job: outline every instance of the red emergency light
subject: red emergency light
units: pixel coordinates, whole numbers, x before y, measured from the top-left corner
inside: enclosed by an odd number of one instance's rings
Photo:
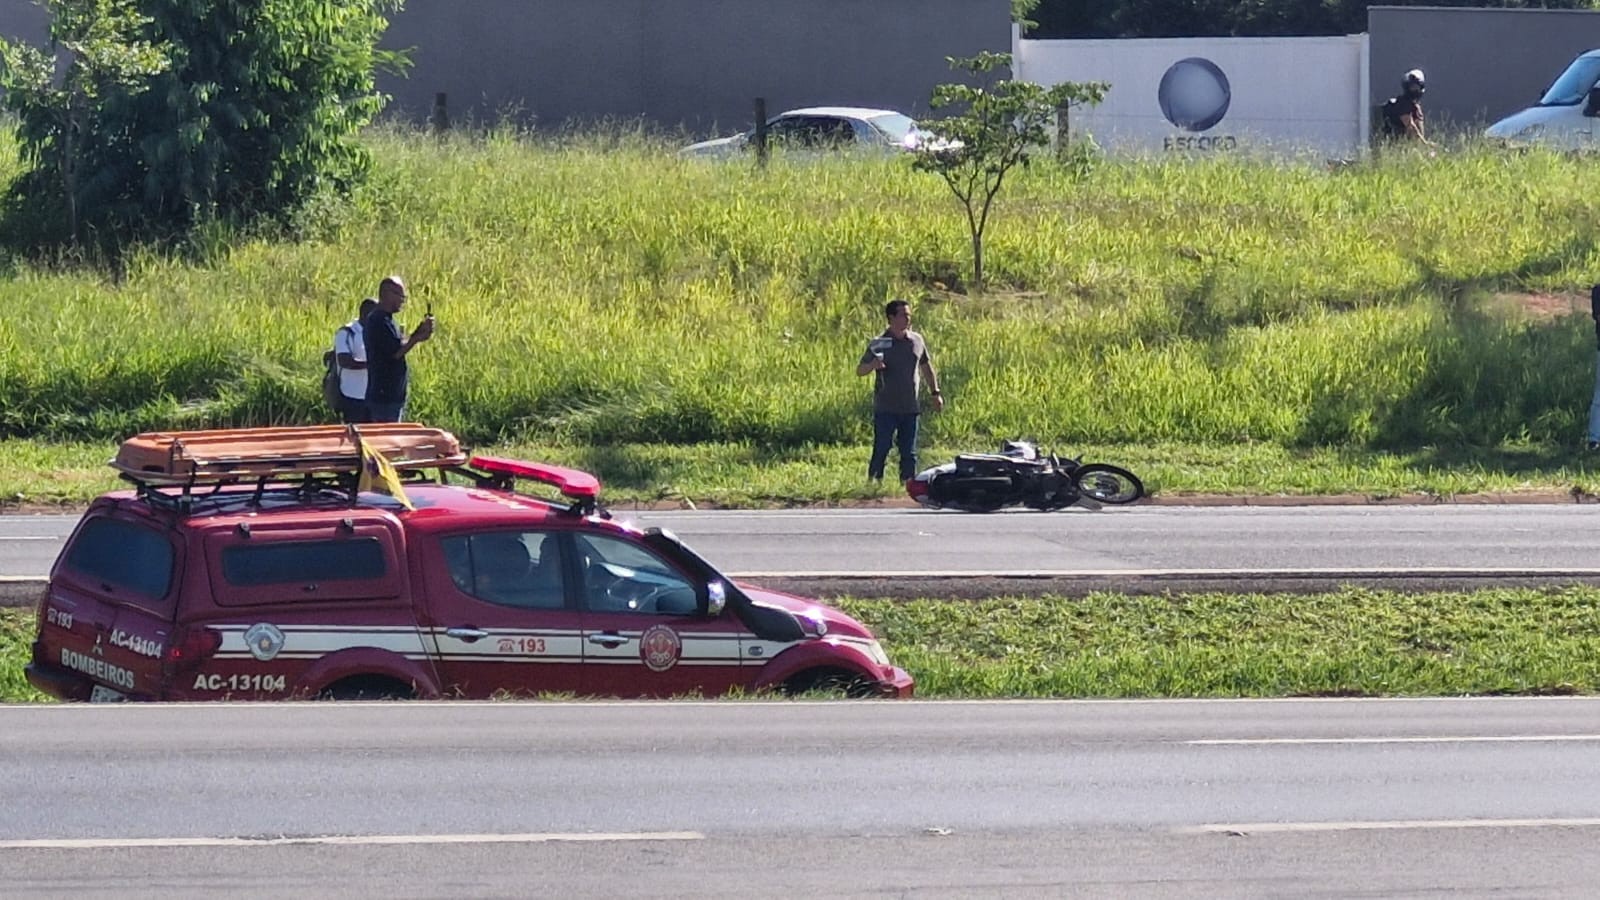
[[[594,475],[583,471],[564,467],[489,456],[472,456],[468,465],[488,473],[532,480],[552,486],[565,496],[578,500],[595,501],[600,489],[600,483]]]

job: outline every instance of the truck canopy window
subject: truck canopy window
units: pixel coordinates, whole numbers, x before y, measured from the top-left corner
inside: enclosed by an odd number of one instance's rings
[[[368,580],[382,578],[386,572],[383,545],[376,538],[358,538],[333,541],[314,541],[234,545],[222,551],[223,576],[230,585],[242,587],[263,585],[343,580]]]

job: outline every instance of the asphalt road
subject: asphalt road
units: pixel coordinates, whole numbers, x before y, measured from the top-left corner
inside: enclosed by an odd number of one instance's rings
[[[406,896],[1247,896],[1404,894],[1590,896],[1600,871],[1600,699],[919,703],[424,704],[0,707],[0,878],[9,896],[383,895]]]
[[[726,572],[765,584],[825,596],[836,593],[981,594],[1005,591],[1237,587],[1246,582],[1263,589],[1325,588],[1333,581],[1424,587],[1461,587],[1481,583],[1600,582],[1600,506],[1564,505],[1312,506],[1287,507],[1143,506],[1099,511],[1019,512],[985,515],[903,509],[755,511],[658,511],[618,514],[644,524],[671,528]],[[76,518],[70,516],[0,516],[0,577],[34,579],[44,576]]]

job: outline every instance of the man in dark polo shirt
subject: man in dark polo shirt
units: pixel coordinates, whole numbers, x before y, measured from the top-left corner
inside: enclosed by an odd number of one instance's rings
[[[874,440],[868,473],[870,479],[882,480],[891,443],[898,447],[900,479],[905,481],[916,474],[916,448],[920,407],[919,389],[923,379],[927,381],[935,411],[944,409],[942,395],[925,341],[919,333],[910,330],[911,316],[908,301],[894,299],[885,306],[888,328],[870,341],[856,371],[858,376],[875,374],[873,408]]]
[[[434,319],[430,312],[407,338],[393,318],[406,304],[408,297],[405,285],[398,276],[388,276],[380,284],[376,307],[369,315],[363,332],[368,378],[366,397],[370,422],[398,422],[403,420],[408,393],[408,367],[406,357],[415,346],[429,339],[434,332]]]

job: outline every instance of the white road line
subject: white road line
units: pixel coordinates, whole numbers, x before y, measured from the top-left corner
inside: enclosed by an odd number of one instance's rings
[[[1245,834],[1379,830],[1468,829],[1573,828],[1600,827],[1600,818],[1569,818],[1565,819],[1491,819],[1299,822],[1212,824],[1176,828],[1173,833],[1188,834],[1209,834],[1226,833]]]
[[[1225,578],[1244,577],[1319,578],[1384,576],[1388,577],[1521,575],[1525,576],[1600,577],[1600,568],[1554,567],[1469,567],[1423,566],[1419,567],[1343,567],[1145,569],[1136,568],[1029,570],[964,570],[806,571],[744,571],[723,573],[732,578],[842,578],[859,579],[993,577],[1020,579],[1048,577],[1192,577]]]
[[[1016,706],[1061,708],[1082,707],[1173,708],[1276,706],[1507,706],[1594,707],[1600,712],[1600,696],[1459,696],[1446,698],[1395,697],[1144,698],[1012,699],[973,700],[953,699],[896,701],[895,707],[937,706],[1010,707]],[[526,707],[596,708],[613,709],[632,707],[668,711],[690,706],[735,710],[754,708],[780,711],[815,705],[841,711],[837,700],[739,700],[718,698],[697,700],[584,700],[562,701],[512,700],[489,702],[473,700],[415,700],[362,706],[367,713],[420,714],[446,707],[480,711],[488,715],[510,714]],[[221,709],[240,715],[277,715],[286,708],[334,710],[336,706],[325,701],[224,702],[207,700],[160,703],[161,713],[217,715]],[[112,716],[149,717],[152,704],[97,704],[39,703],[35,704],[0,704],[0,719],[15,716]],[[1211,739],[1176,743],[1238,743],[1252,741],[1338,741],[1340,739]],[[1436,741],[1440,738],[1412,738],[1417,741]],[[1397,739],[1364,738],[1356,740],[1380,741]],[[13,736],[0,733],[0,741]]]
[[[1213,568],[1157,569],[1124,568],[1098,569],[984,570],[833,570],[725,571],[723,575],[736,580],[756,580],[774,578],[822,578],[843,580],[993,578],[1013,580],[1052,578],[1205,578],[1220,579],[1243,578],[1290,578],[1323,579],[1373,577],[1409,578],[1454,576],[1461,577],[1481,577],[1502,576],[1584,578],[1600,577],[1600,568],[1503,566],[1487,567],[1422,566],[1417,567]],[[0,575],[0,583],[43,584],[48,578],[47,574],[31,575]]]
[[[1551,742],[1600,742],[1600,734],[1582,735],[1517,735],[1495,736],[1428,736],[1394,737],[1225,739],[1201,739],[1185,741],[1187,745],[1206,746],[1297,745],[1330,745],[1471,743],[1528,743]]]
[[[301,845],[334,845],[345,846],[465,844],[629,842],[650,841],[698,841],[706,837],[697,832],[622,832],[616,833],[440,834],[436,835],[334,835],[293,837],[109,838],[0,840],[0,850],[81,850],[194,847],[220,848]]]

